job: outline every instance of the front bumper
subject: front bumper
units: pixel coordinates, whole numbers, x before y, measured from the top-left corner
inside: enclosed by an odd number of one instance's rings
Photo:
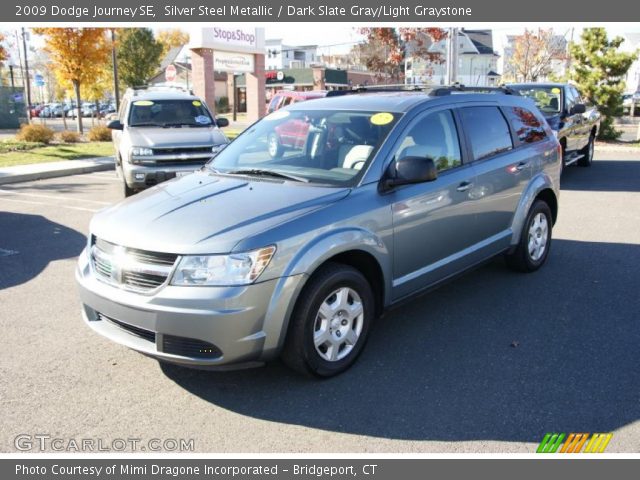
[[[181,175],[189,174],[199,170],[206,161],[204,161],[200,164],[195,164],[191,163],[183,166],[177,165],[163,165],[155,166],[128,164],[123,167],[123,172],[127,185],[131,188],[139,190],[147,188],[158,184]]]
[[[80,256],[76,276],[81,300],[83,319],[93,330],[115,342],[161,360],[187,366],[211,368],[269,360],[277,355],[284,339],[291,307],[303,282],[303,275],[280,278],[238,287],[181,287],[168,285],[150,295],[134,293],[102,282],[93,274],[85,249]]]

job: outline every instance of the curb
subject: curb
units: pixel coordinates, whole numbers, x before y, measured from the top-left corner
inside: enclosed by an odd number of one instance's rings
[[[595,151],[611,151],[616,152],[614,151],[623,152],[636,152],[640,154],[640,147],[630,146],[624,145],[620,145],[600,144],[596,143],[595,147]]]
[[[46,179],[102,171],[115,170],[115,163],[113,157],[97,157],[99,158],[88,160],[73,160],[62,162],[53,162],[50,164],[37,164],[44,167],[51,165],[48,169],[37,170],[21,173],[12,173],[1,176],[7,171],[0,168],[0,185]],[[64,163],[82,163],[75,166],[60,165]],[[22,166],[20,167],[7,167],[12,168],[21,169],[29,166]]]

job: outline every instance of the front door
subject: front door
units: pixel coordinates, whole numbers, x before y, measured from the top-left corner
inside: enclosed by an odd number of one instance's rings
[[[393,296],[396,300],[427,286],[459,268],[460,259],[465,249],[474,243],[475,239],[472,234],[474,219],[468,208],[471,201],[469,195],[474,182],[473,168],[463,163],[457,126],[451,110],[441,110],[421,115],[408,126],[406,134],[395,151],[394,159],[419,156],[433,158],[438,170],[438,177],[435,181],[399,187],[389,194],[392,206],[394,241]]]

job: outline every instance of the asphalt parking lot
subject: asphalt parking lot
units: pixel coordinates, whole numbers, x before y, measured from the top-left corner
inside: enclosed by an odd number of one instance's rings
[[[636,152],[597,152],[592,169],[568,168],[563,179],[559,218],[547,266],[533,275],[516,274],[506,269],[500,258],[431,293],[395,309],[378,322],[364,352],[355,367],[337,378],[319,382],[298,376],[277,362],[260,369],[215,373],[168,367],[100,337],[83,324],[73,277],[76,259],[84,245],[92,213],[122,198],[114,172],[103,172],[0,187],[0,329],[3,341],[0,366],[1,452],[15,451],[14,437],[21,434],[80,439],[193,439],[196,452],[533,452],[546,432],[614,432],[607,452],[639,452],[640,440],[640,149]]]

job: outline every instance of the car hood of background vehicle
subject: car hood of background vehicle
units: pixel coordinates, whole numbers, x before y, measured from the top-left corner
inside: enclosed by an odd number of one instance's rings
[[[217,176],[202,171],[182,178],[164,183],[138,194],[95,215],[91,223],[91,234],[119,245],[153,251],[181,254],[229,253],[237,243],[277,225],[337,201],[348,195],[350,189],[300,185],[262,180],[254,181],[246,177]]]
[[[228,141],[217,127],[211,126],[209,127],[182,127],[178,128],[170,127],[165,128],[145,127],[130,127],[128,132],[130,136],[132,146],[141,147],[157,148],[178,147],[192,147],[216,145],[226,143]]]

